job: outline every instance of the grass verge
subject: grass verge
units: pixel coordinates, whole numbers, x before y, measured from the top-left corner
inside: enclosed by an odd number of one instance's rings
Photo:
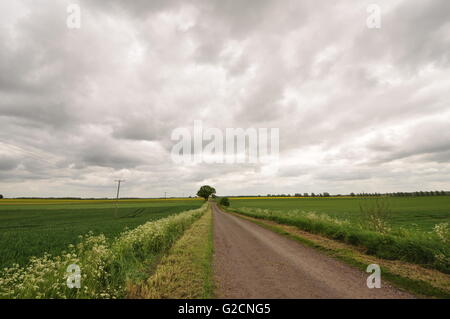
[[[154,273],[144,284],[138,285],[133,285],[128,288],[128,294],[129,298],[169,299],[185,299],[212,298],[214,289],[212,269],[212,256],[213,252],[212,229],[212,217],[211,208],[209,208],[207,213],[194,223],[174,245],[170,250],[167,255],[163,256],[158,264]]]
[[[235,212],[228,212],[241,218],[251,221],[265,228],[287,237],[310,247],[320,250],[328,255],[344,262],[365,272],[368,264],[376,264],[380,265],[382,272],[382,278],[398,288],[406,290],[414,294],[419,297],[444,298],[450,298],[450,276],[436,270],[422,267],[418,265],[396,260],[387,260],[365,254],[362,250],[357,247],[336,241],[319,235],[306,232],[301,230],[294,226],[280,224],[272,221],[251,217]]]

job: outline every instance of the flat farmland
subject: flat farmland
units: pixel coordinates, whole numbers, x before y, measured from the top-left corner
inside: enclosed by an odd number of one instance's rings
[[[231,203],[231,207],[236,208],[248,207],[249,208],[258,208],[283,211],[300,210],[307,212],[323,213],[332,217],[356,222],[360,216],[360,204],[364,205],[376,199],[371,197],[364,199],[356,197],[352,198],[345,197],[337,198],[271,198],[261,197],[259,198],[230,198]],[[431,231],[436,224],[441,223],[450,222],[450,196],[429,196],[425,197],[390,197],[386,199],[391,211],[389,223],[394,227],[399,227],[412,228],[424,231]]]
[[[31,256],[40,256],[47,252],[54,255],[59,254],[67,248],[69,244],[75,244],[80,240],[79,236],[91,232],[95,234],[104,234],[108,239],[112,239],[125,230],[134,228],[146,222],[162,218],[188,210],[198,208],[203,204],[203,200],[191,199],[179,199],[155,200],[151,199],[129,200],[120,200],[116,210],[116,202],[111,200],[57,200],[35,199],[13,200],[5,199],[0,201],[0,268],[7,267],[14,263],[25,265]]]

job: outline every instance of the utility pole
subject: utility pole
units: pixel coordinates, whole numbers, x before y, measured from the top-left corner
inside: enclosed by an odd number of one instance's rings
[[[116,219],[118,215],[118,204],[119,198],[120,186],[122,182],[125,182],[125,180],[122,180],[118,179],[120,180],[116,180],[114,181],[118,183],[116,198],[116,204],[115,215]]]
[[[164,192],[165,195],[164,196],[165,199],[167,199],[167,192]]]

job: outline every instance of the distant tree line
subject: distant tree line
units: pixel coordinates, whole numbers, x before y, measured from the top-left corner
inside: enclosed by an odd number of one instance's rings
[[[389,196],[406,197],[410,196],[410,197],[429,196],[445,196],[450,195],[450,192],[448,192],[441,190],[443,191],[426,191],[406,192],[399,192],[386,194]]]
[[[295,193],[294,195],[288,194],[267,194],[267,197],[332,197],[330,196],[337,197],[343,196],[360,197],[377,197],[381,196],[400,197],[409,197],[432,196],[446,196],[450,195],[450,192],[441,190],[442,191],[426,191],[404,192],[382,193],[374,192],[376,193],[355,193],[353,192],[348,195],[337,194],[335,195],[331,195],[327,192],[319,193]]]
[[[431,196],[446,196],[450,195],[450,192],[441,190],[443,191],[423,191],[407,192],[403,192],[381,193],[350,193],[350,196],[355,197],[361,197],[380,196],[401,197],[410,197]]]
[[[330,193],[326,192],[322,193],[317,193],[319,194],[311,193],[312,194],[306,193],[302,193],[304,194],[298,193],[293,194],[295,195],[287,194],[267,194],[267,197],[331,197]],[[336,196],[342,196],[340,195],[333,195]]]

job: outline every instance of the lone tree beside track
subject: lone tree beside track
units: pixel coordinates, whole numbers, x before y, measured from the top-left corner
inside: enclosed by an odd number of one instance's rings
[[[208,185],[205,185],[201,187],[197,193],[197,196],[201,197],[205,199],[206,202],[210,196],[216,193],[216,190],[212,187]]]

